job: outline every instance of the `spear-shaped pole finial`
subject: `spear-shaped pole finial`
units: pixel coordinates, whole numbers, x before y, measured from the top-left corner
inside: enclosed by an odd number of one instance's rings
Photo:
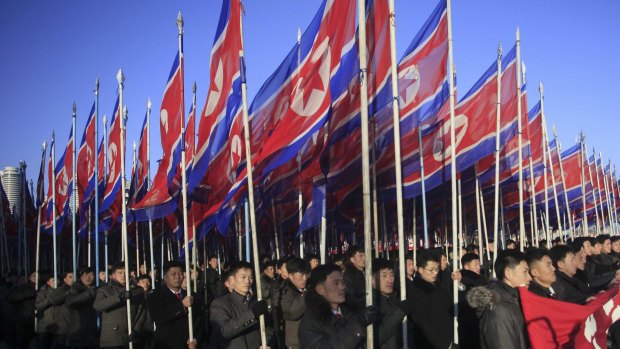
[[[127,120],[128,110],[127,106],[126,104],[123,108],[123,116],[125,120]]]
[[[149,109],[150,110],[152,106],[151,100],[150,97],[148,97],[147,102],[147,109]]]
[[[541,82],[539,82],[539,92],[541,96],[542,96],[544,92],[543,83]]]
[[[42,150],[45,151],[47,147],[47,142],[45,139],[44,142],[42,144]]]
[[[552,124],[552,131],[554,135],[555,138],[557,138],[557,132],[556,128],[554,124]]]
[[[124,82],[125,78],[124,73],[123,75],[122,69],[119,69],[116,77],[119,84],[122,84]]]
[[[95,95],[98,95],[99,89],[99,78],[96,78],[95,85],[95,91],[94,89]]]
[[[502,56],[503,48],[501,40],[500,42],[499,40],[497,52],[498,56],[498,59]]]
[[[196,93],[197,89],[197,85],[195,80],[193,83],[193,93]]]
[[[76,109],[77,111],[75,100],[73,103],[72,110],[73,116],[77,115],[76,114]]]
[[[107,125],[107,114],[103,114],[105,115],[103,116],[102,121],[105,128],[105,125]]]
[[[179,35],[182,35],[183,33],[184,22],[183,19],[181,11],[179,11],[178,14],[177,19],[176,21],[179,32]]]

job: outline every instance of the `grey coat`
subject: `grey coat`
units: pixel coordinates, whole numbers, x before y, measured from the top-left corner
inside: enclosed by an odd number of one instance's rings
[[[226,295],[218,298],[211,303],[210,310],[210,321],[213,331],[210,347],[214,347],[236,349],[254,349],[260,347],[260,342],[259,325],[251,310],[251,305],[256,302],[256,298],[253,297],[249,299],[234,291]]]
[[[103,348],[107,347],[124,346],[128,345],[129,339],[127,321],[127,312],[126,301],[119,300],[119,295],[125,291],[125,287],[112,279],[109,283],[102,287],[97,291],[93,306],[94,310],[101,312],[101,328],[99,345]],[[141,319],[135,319],[138,307],[134,301],[131,306],[132,324],[132,330],[135,330]],[[132,298],[143,293],[143,289],[140,287],[132,289]]]
[[[277,290],[272,301],[281,312],[284,322],[285,340],[285,344],[288,348],[290,346],[299,347],[299,340],[298,333],[299,323],[305,312],[306,308],[304,293],[300,291],[288,280],[286,280],[281,288]]]
[[[66,298],[69,293],[71,286],[64,284],[55,289],[50,289],[48,292],[48,297],[50,301],[53,305],[55,309],[54,314],[54,321],[56,325],[55,334],[63,335],[68,334],[71,320],[71,310],[66,304]]]
[[[80,282],[76,282],[72,286],[69,293],[66,298],[66,304],[70,310],[71,318],[70,324],[66,340],[66,345],[70,347],[96,347],[99,342],[99,335],[97,325],[97,314],[93,307],[94,302],[97,290],[93,287],[89,288]]]
[[[36,296],[35,307],[37,314],[38,319],[36,333],[56,333],[55,316],[56,309],[53,305],[49,296],[50,292],[54,289],[46,285],[45,285],[39,289]]]

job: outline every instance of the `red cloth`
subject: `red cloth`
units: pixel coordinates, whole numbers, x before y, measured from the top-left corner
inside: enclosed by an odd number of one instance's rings
[[[528,291],[526,287],[520,287],[521,303],[530,342],[532,349],[565,348],[607,348],[606,341],[606,332],[612,322],[620,318],[620,296],[618,292],[618,285],[614,285],[610,290],[597,294],[595,299],[585,305],[579,305],[538,296]]]

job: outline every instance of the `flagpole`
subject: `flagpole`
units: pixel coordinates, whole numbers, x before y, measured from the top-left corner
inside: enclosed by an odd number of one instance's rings
[[[397,230],[399,247],[398,252],[400,292],[400,300],[406,300],[406,281],[405,254],[408,249],[408,244],[405,243],[404,228],[404,215],[402,185],[401,143],[400,134],[400,115],[398,79],[398,71],[396,59],[396,36],[395,11],[394,0],[389,0],[388,5],[391,18],[389,29],[390,37],[391,82],[392,90],[392,110],[394,141],[395,167],[396,201],[397,210],[396,214],[397,218]],[[405,317],[402,322],[403,343],[408,343],[407,328],[407,317]],[[425,235],[425,239],[428,239],[427,225],[426,220],[426,212],[424,207],[423,212],[423,223]],[[423,192],[423,203],[425,200],[425,195]],[[414,242],[416,237],[414,229]]]
[[[602,230],[604,234],[606,230],[605,227],[605,212],[603,206],[603,199],[600,188],[601,186],[600,182],[598,166],[598,162],[596,158],[596,152],[594,148],[593,150],[593,154],[595,167],[597,187],[599,195],[600,210],[601,214]]]
[[[540,84],[541,100],[541,114],[542,122],[543,144],[545,150],[543,154],[546,154],[546,160],[549,164],[550,173],[551,177],[554,200],[556,212],[557,222],[557,226],[560,236],[561,240],[563,241],[562,227],[559,207],[559,203],[557,195],[557,190],[556,186],[553,162],[551,154],[546,125],[546,120],[544,110],[544,98],[542,98],[543,94],[542,83]],[[547,204],[546,209],[546,221],[548,233],[552,239],[554,237],[550,228],[548,206]],[[551,240],[547,243],[551,244]]]
[[[146,136],[147,150],[147,160],[145,165],[147,168],[147,179],[146,177],[147,187],[150,189],[152,185],[150,173],[150,123],[151,105],[152,107],[150,96],[147,101],[147,119],[146,124],[147,132]],[[155,286],[155,265],[154,250],[153,227],[152,221],[149,217],[148,225],[149,229],[149,237],[150,259],[151,282],[154,288]]]
[[[617,206],[615,194],[618,188],[617,187],[617,183],[614,177],[615,177],[616,169],[614,164],[614,169],[612,179],[611,177],[612,195],[612,199],[614,226],[617,232],[618,228],[617,223],[618,223],[617,210]],[[610,170],[611,172],[611,168],[610,166]]]
[[[584,145],[583,145],[585,157],[587,163],[589,178],[591,184],[593,189],[592,188],[592,193],[594,201],[594,208],[596,220],[596,224],[597,234],[601,234],[601,221],[599,216],[599,212],[597,203],[596,188],[597,187],[594,182],[591,169],[591,165],[589,159],[587,155],[587,147],[584,139]],[[600,194],[599,196],[599,202],[600,200]]]
[[[581,188],[582,194],[583,216],[582,224],[583,230],[583,236],[586,236],[588,232],[587,206],[586,202],[585,169],[584,153],[585,136],[581,130],[580,135],[580,156],[581,162],[580,160],[581,170]]]
[[[72,130],[72,152],[73,156],[72,161],[72,199],[73,203],[72,208],[72,251],[72,269],[74,277],[77,275],[77,268],[76,239],[76,222],[77,200],[77,185],[76,177],[77,179],[76,168],[76,144],[75,140],[76,124],[76,105],[74,101],[72,108],[72,121],[73,125]]]
[[[58,286],[58,281],[56,276],[58,275],[57,247],[56,226],[56,182],[55,159],[55,135],[53,130],[52,133],[52,147],[51,151],[52,181],[51,185],[52,187],[52,223],[53,237],[52,241],[53,247],[53,263],[54,287],[57,288]]]
[[[242,15],[240,15],[240,25],[241,49],[239,53],[241,76],[242,107],[244,130],[245,152],[246,158],[247,182],[251,232],[252,236],[253,259],[256,287],[256,294],[259,302],[263,299],[262,290],[262,281],[260,275],[259,254],[257,237],[257,233],[255,213],[254,196],[252,158],[250,138],[250,126],[248,113],[247,94],[247,87],[246,83],[244,54],[243,35],[243,24]],[[259,316],[259,323],[261,342],[261,346],[264,347],[267,345],[267,341],[265,329],[265,315]]]
[[[280,255],[278,243],[278,230],[276,222],[276,217],[274,200],[272,196],[271,203],[272,219],[273,221],[274,235],[276,243],[276,257],[279,261],[280,259]]]
[[[517,110],[518,140],[518,174],[519,180],[518,184],[519,198],[519,233],[520,231],[519,243],[520,251],[524,251],[525,230],[523,200],[523,168],[522,163],[523,159],[522,148],[522,106],[521,95],[522,97],[521,88],[522,83],[521,80],[521,71],[520,48],[520,31],[517,27],[516,36],[516,48],[517,70],[516,72],[517,76],[517,94],[518,98],[517,103]]]
[[[462,202],[461,179],[457,179],[457,195],[458,217],[458,242],[460,239],[460,243],[457,243],[458,251],[458,262],[460,262],[462,255],[462,247],[464,243],[463,234],[463,219]],[[453,267],[455,271],[459,269],[456,263]]]
[[[452,259],[452,264],[455,269],[457,263],[457,200],[456,196],[457,192],[456,171],[456,148],[455,125],[455,95],[454,68],[452,28],[451,13],[451,0],[447,0],[448,37],[449,69],[448,68],[450,96],[449,100],[450,106],[450,142],[451,178],[452,208]],[[453,342],[458,345],[458,281],[453,279],[453,298],[454,312],[453,319],[454,323],[453,330]]]
[[[491,263],[491,259],[490,255],[488,238],[487,221],[486,217],[484,199],[484,195],[482,189],[482,188],[479,189],[480,193],[480,203],[482,220],[482,224],[484,232],[486,251],[487,260]],[[495,246],[496,248],[496,242],[494,242]],[[480,252],[481,250],[482,252],[482,246],[481,248]],[[495,252],[497,250],[494,250],[494,254]]]
[[[477,230],[478,240],[479,252],[479,256],[480,264],[483,265],[483,254],[484,248],[482,240],[482,228],[481,223],[480,202],[480,189],[478,176],[476,173],[475,184],[475,192],[476,208]]]
[[[320,233],[320,256],[321,264],[326,264],[326,245],[327,225],[326,208],[326,204],[327,192],[324,193],[322,200],[321,220]],[[276,242],[278,236],[276,234]]]
[[[40,202],[37,209],[37,225],[35,257],[35,291],[39,291],[39,286],[40,276],[39,272],[40,268],[40,244],[41,210],[43,203],[43,198],[37,197],[37,201]],[[42,156],[45,160],[46,144],[45,140],[42,145]],[[35,328],[35,333],[37,328],[38,322],[38,318],[39,317],[35,316],[34,324]],[[2,210],[2,206],[0,203],[0,210]],[[4,227],[4,220],[1,221]],[[37,195],[42,194],[42,190],[41,193],[37,193]],[[36,315],[36,309],[35,312]]]
[[[607,177],[605,173],[605,168],[603,163],[602,154],[603,153],[599,152],[599,157],[601,165],[601,167],[603,175],[603,181],[605,192],[605,199],[607,203],[607,204],[609,223],[611,235],[615,235],[615,230],[613,226],[613,221],[611,209],[611,203],[609,199],[609,192],[607,180]]]
[[[135,242],[136,264],[136,277],[138,277],[140,272],[140,264],[139,241],[139,224],[136,220],[135,225]],[[133,144],[132,163],[133,174],[132,175],[132,180],[134,183],[134,190],[137,190],[137,180],[136,157],[136,144],[134,140]]]
[[[300,226],[302,221],[303,215],[303,200],[301,188],[301,149],[297,155],[299,184],[298,191],[298,222]],[[298,26],[297,37],[297,69],[299,69],[301,61],[301,47],[301,31]],[[300,244],[299,247],[299,254],[300,258],[304,259],[304,236],[303,231],[300,231],[299,236],[299,240]],[[274,225],[275,223],[275,214],[274,216]]]
[[[118,70],[117,76],[119,99],[119,115],[121,123],[120,151],[121,165],[121,177],[122,213],[122,239],[123,255],[125,270],[125,291],[130,291],[129,272],[129,257],[127,239],[127,221],[126,216],[127,210],[125,196],[126,191],[125,178],[125,124],[128,112],[127,107],[123,107],[123,90],[124,76],[121,69]],[[126,300],[127,314],[128,334],[131,338],[132,331],[131,302],[129,297]],[[128,348],[133,349],[133,344],[130,340]]]
[[[380,243],[379,230],[379,219],[378,210],[377,195],[376,160],[376,120],[373,115],[371,118],[371,131],[372,141],[371,139],[372,146],[370,150],[371,157],[370,161],[372,180],[371,186],[372,194],[372,207],[373,219],[372,217],[374,240],[374,258],[379,258],[379,247]],[[385,245],[386,241],[383,241],[384,245]]]
[[[550,237],[551,237],[550,233],[549,216],[549,204],[548,191],[548,180],[547,176],[548,170],[546,141],[547,137],[546,132],[546,128],[544,114],[544,91],[542,81],[539,84],[539,89],[541,109],[541,123],[543,135],[542,145],[543,159],[543,163],[544,189],[545,211],[545,222],[544,222],[546,229],[548,244],[551,245]]]
[[[192,239],[192,260],[194,276],[194,292],[197,293],[198,289],[197,282],[198,284],[197,261],[197,252],[198,254],[197,243],[196,228],[195,224],[194,215],[192,215],[192,232],[193,230]],[[196,154],[195,138],[196,109],[196,97],[197,85],[195,80],[192,89],[193,93],[192,98],[192,109],[194,113],[194,117],[193,121],[194,125],[193,130],[191,135],[192,153],[191,155],[193,160]]]
[[[185,135],[186,130],[185,119],[184,85],[183,41],[183,26],[184,24],[181,12],[179,11],[176,22],[178,29],[179,58],[181,82],[181,102],[182,138],[181,143],[182,147],[181,152],[182,195],[183,228],[184,240],[186,246],[185,253],[185,262],[186,288],[189,294],[191,294],[191,277],[190,268],[189,249],[188,214],[187,210],[188,206],[187,189],[186,158]],[[187,309],[188,315],[188,324],[189,340],[190,342],[194,341],[193,320],[193,308],[191,304]]]
[[[615,211],[613,207],[614,204],[613,195],[611,175],[608,181],[608,193],[610,201],[608,205],[608,207],[610,218],[610,222],[611,230],[613,235],[617,235],[617,229],[614,222],[615,220],[614,216],[614,211]],[[610,176],[611,174],[611,162],[612,161],[608,160],[608,164],[610,172]],[[607,180],[607,175],[605,177]]]
[[[23,243],[23,263],[24,275],[28,275],[27,254],[26,224],[26,191],[27,187],[26,174],[26,168],[27,166],[25,161],[21,161],[20,165],[22,173],[22,200],[21,204],[22,208],[21,210],[22,220],[22,241],[19,242],[20,244]]]
[[[496,126],[495,149],[495,173],[494,196],[494,221],[493,242],[494,252],[492,264],[493,266],[497,257],[499,221],[499,174],[500,154],[501,116],[501,91],[502,69],[502,45],[500,41],[498,46],[497,55],[497,90],[496,113]],[[493,267],[493,275],[495,278],[495,271]]]
[[[360,107],[361,129],[362,145],[361,143],[362,159],[362,197],[363,201],[364,223],[363,228],[364,238],[365,266],[365,280],[366,306],[373,306],[372,283],[372,263],[371,208],[370,187],[369,144],[368,113],[367,68],[366,26],[365,1],[361,0],[357,0],[358,20],[358,35],[360,79]],[[373,327],[369,325],[367,328],[367,347],[372,348],[374,341],[374,334]]]
[[[537,214],[537,209],[536,194],[535,183],[532,159],[531,154],[529,157],[529,163],[530,181],[531,191],[530,189],[532,199],[531,200],[531,204],[533,208],[532,213],[533,223],[531,227],[532,233],[532,239],[534,243],[533,245],[537,247],[539,246],[539,235],[537,227],[537,223],[538,219]]]
[[[568,221],[569,226],[569,230],[571,234],[571,237],[574,241],[574,229],[571,218],[571,213],[569,205],[568,196],[563,168],[561,152],[561,145],[558,140],[557,135],[557,131],[554,125],[552,125],[552,129],[556,143],[557,152],[558,160],[560,167],[560,171],[564,195],[566,207],[566,213]]]
[[[95,245],[95,280],[97,288],[100,284],[99,275],[99,233],[98,228],[99,222],[98,220],[99,216],[98,211],[99,207],[98,178],[99,169],[98,166],[98,130],[99,100],[99,80],[97,77],[95,84],[95,118],[94,122],[95,144],[95,149],[94,153],[96,154],[94,164],[94,216],[95,214],[94,223]]]

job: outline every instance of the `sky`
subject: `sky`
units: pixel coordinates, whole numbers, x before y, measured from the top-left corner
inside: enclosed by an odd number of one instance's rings
[[[128,108],[127,139],[129,145],[138,139],[149,96],[153,104],[151,122],[151,172],[155,173],[160,153],[158,111],[169,71],[178,48],[176,19],[179,9],[184,16],[185,94],[187,112],[191,103],[191,85],[197,81],[197,108],[200,113],[205,103],[209,76],[210,53],[221,6],[221,0],[148,1],[138,0],[78,1],[21,0],[0,2],[0,81],[4,87],[0,95],[0,169],[27,161],[27,178],[37,180],[42,141],[49,140],[54,129],[58,155],[65,149],[71,125],[73,101],[77,106],[77,141],[79,145],[88,114],[94,101],[94,82],[100,78],[100,128],[103,114],[111,115],[117,92],[116,73],[120,67],[126,76],[124,98]],[[554,123],[564,150],[573,144],[581,129],[586,134],[589,151],[594,147],[613,163],[620,160],[620,148],[617,144],[619,108],[616,85],[620,78],[615,64],[620,56],[620,22],[616,19],[620,11],[620,2],[613,0],[588,1],[582,0],[454,0],[452,6],[454,52],[458,91],[467,91],[496,57],[498,43],[502,42],[505,54],[514,45],[516,28],[520,27],[522,59],[526,66],[529,107],[534,106],[539,99],[538,82],[544,82],[546,116],[549,127]],[[306,27],[319,7],[321,0],[245,0],[243,20],[249,102],[288,52],[296,43],[297,29]],[[395,0],[397,61],[436,5],[435,0]],[[131,166],[130,152],[125,161]]]

